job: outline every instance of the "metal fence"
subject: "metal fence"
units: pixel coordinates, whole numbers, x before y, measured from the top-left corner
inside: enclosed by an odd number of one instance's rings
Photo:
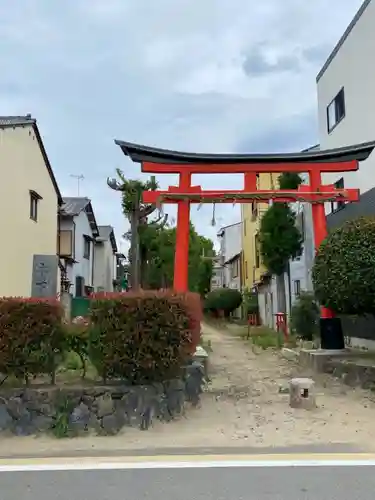
[[[79,316],[87,316],[89,311],[90,305],[90,299],[86,297],[74,297],[73,299],[72,297],[71,310],[71,317],[72,319]]]
[[[362,339],[371,340],[375,340],[375,317],[371,315],[365,316],[346,316],[342,315],[344,316],[340,316],[341,319],[344,336],[349,337],[354,337]]]

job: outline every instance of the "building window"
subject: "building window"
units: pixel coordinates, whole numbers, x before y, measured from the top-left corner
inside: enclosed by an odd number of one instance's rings
[[[345,101],[344,88],[342,88],[336,96],[327,107],[327,124],[328,132],[331,132],[335,127],[345,116]]]
[[[231,270],[231,278],[233,279],[238,277],[239,273],[239,259],[237,259],[232,263]]]
[[[332,202],[331,203],[331,212],[335,212],[339,210],[345,206],[345,201],[334,201]],[[334,185],[335,189],[344,189],[344,180],[342,176],[339,180],[334,183]]]
[[[301,285],[300,280],[294,280],[294,295],[297,297],[299,297],[301,292]]]
[[[38,214],[39,202],[42,198],[39,194],[32,190],[30,190],[30,218],[31,219],[36,222],[38,219]]]
[[[84,244],[83,254],[83,258],[88,259],[90,259],[90,255],[91,243],[90,237],[84,235],[83,239],[84,239],[83,245]]]

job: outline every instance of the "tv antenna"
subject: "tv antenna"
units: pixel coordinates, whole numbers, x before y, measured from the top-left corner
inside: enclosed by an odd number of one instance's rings
[[[70,173],[70,177],[75,178],[77,182],[77,196],[81,195],[80,194],[80,182],[85,179],[83,175],[71,174]]]

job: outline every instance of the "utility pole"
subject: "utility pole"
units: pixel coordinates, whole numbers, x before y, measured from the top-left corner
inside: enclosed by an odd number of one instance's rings
[[[77,196],[81,195],[80,194],[80,183],[83,179],[84,181],[84,177],[81,173],[81,175],[74,174],[70,174],[70,177],[75,178],[77,182]]]

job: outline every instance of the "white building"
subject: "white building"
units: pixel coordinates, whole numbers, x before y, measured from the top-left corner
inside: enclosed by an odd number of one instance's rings
[[[220,229],[218,236],[220,244],[220,252],[219,250],[220,263],[223,269],[222,274],[222,286],[230,288],[241,289],[241,262],[242,242],[241,238],[242,232],[242,223],[241,222],[226,226]]]
[[[217,289],[223,287],[224,277],[224,269],[221,263],[221,258],[219,257],[214,260],[213,264],[213,268],[211,282],[211,290]]]
[[[375,89],[374,85],[375,77],[375,66],[374,62],[375,46],[375,0],[365,0],[350,24],[323,66],[317,77],[319,136],[321,149],[328,149],[375,140]],[[324,183],[338,182],[338,187],[359,188],[362,193],[375,186],[375,154],[373,153],[367,161],[361,163],[359,172],[349,172],[341,174],[324,174]],[[341,208],[336,204],[326,208],[327,213]]]
[[[326,149],[366,142],[375,140],[375,66],[374,62],[375,44],[375,0],[365,0],[323,66],[317,77],[317,82],[320,148]],[[339,174],[325,174],[324,182],[336,182],[338,187],[359,188],[361,192],[361,201],[345,208],[345,204],[327,204],[326,213],[331,215],[327,218],[329,227],[334,227],[355,216],[373,214],[372,190],[375,186],[375,152],[365,161],[360,163],[359,171]],[[370,318],[358,318],[359,323],[343,320],[344,335],[350,337],[350,343],[354,346],[374,348],[374,320]]]
[[[94,246],[95,239],[99,236],[99,232],[91,202],[88,198],[80,197],[63,198],[64,203],[60,212],[60,237],[61,245],[60,254],[65,260],[67,276],[72,285],[70,291],[74,297],[80,297],[88,295],[94,288],[94,261],[95,257]]]
[[[96,238],[94,248],[94,283],[95,291],[108,292],[112,292],[114,289],[114,281],[117,276],[116,271],[117,261],[116,257],[117,249],[117,245],[113,227],[111,226],[99,226],[99,236]]]

